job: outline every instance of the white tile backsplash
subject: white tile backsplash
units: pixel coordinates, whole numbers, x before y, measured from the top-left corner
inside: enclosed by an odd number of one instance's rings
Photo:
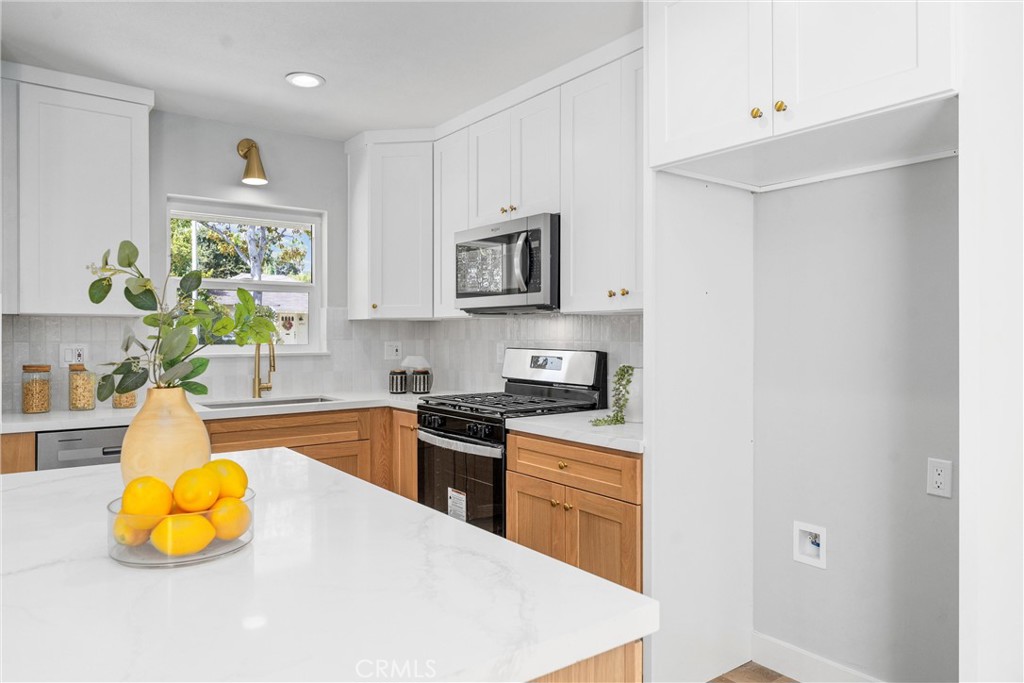
[[[417,322],[399,321],[349,321],[344,307],[327,310],[327,356],[278,356],[278,372],[273,375],[274,396],[355,391],[386,391],[388,372],[400,363],[383,358],[383,341],[401,341],[404,355],[424,355],[433,365],[435,387],[460,391],[499,390],[503,384],[497,350],[509,347],[525,347],[604,350],[609,353],[609,373],[622,364],[642,365],[642,315],[579,316],[554,313]],[[113,317],[54,317],[3,315],[2,326],[2,407],[4,411],[20,410],[21,366],[28,363],[51,363],[53,409],[67,409],[67,369],[59,367],[59,343],[88,343],[90,369],[100,369],[100,363],[121,359],[120,344],[126,319]],[[250,357],[214,358],[203,380],[209,386],[211,399],[246,398],[251,391],[252,361]]]

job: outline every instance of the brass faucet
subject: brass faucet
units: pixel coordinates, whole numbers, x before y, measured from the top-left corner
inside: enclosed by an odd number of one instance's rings
[[[260,343],[255,343],[255,350],[254,378],[253,383],[253,398],[262,398],[262,392],[272,390],[272,381],[262,382],[261,375],[261,360]],[[269,348],[269,365],[267,379],[271,380],[271,374],[276,371],[276,356],[274,343],[272,341],[268,344]]]

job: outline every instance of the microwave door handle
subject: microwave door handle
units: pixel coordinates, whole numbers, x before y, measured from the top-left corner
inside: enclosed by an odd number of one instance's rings
[[[518,236],[513,263],[513,272],[516,284],[520,292],[527,292],[528,288],[524,277],[523,264],[523,247],[528,237],[528,233],[524,231]]]

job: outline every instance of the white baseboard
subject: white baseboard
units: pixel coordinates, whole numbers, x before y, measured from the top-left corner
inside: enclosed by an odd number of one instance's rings
[[[755,662],[803,683],[881,683],[877,679],[833,661],[780,640],[754,631],[752,635],[752,658]]]

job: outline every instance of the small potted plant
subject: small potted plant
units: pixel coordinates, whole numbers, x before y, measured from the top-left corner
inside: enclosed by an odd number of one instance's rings
[[[209,389],[196,379],[207,370],[209,359],[196,355],[215,341],[229,337],[239,346],[255,343],[271,343],[276,334],[276,326],[269,316],[259,314],[253,297],[247,290],[239,288],[233,312],[229,313],[225,307],[214,307],[205,301],[210,296],[201,288],[202,276],[199,271],[192,271],[181,277],[177,288],[168,296],[169,273],[159,291],[137,265],[138,249],[130,240],[119,244],[115,265],[110,263],[110,249],[104,253],[100,265],[88,266],[96,277],[89,287],[89,298],[95,304],[101,304],[112,291],[115,278],[124,277],[123,296],[137,309],[145,312],[140,321],[152,332],[143,339],[138,338],[130,326],[126,326],[122,349],[125,355],[121,361],[103,364],[112,369],[99,377],[96,396],[103,402],[115,393],[124,394],[149,385],[144,404],[129,426],[122,445],[121,466],[125,483],[144,475],[155,476],[172,485],[183,470],[201,466],[210,460],[211,448],[205,425],[188,402],[184,392],[203,396]]]

